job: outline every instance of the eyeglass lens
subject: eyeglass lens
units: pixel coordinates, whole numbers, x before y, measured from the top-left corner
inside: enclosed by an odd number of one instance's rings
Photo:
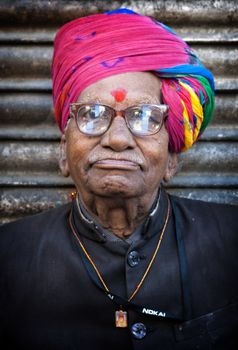
[[[128,127],[134,135],[148,135],[153,134],[159,131],[162,125],[166,109],[166,106],[162,105],[142,105],[130,107],[121,112],[124,116]],[[97,104],[92,104],[90,105],[83,105],[79,106],[76,114],[76,118],[78,126],[81,132],[86,134],[93,135],[102,135],[109,128],[113,118],[116,116],[117,112],[112,108],[108,106]]]

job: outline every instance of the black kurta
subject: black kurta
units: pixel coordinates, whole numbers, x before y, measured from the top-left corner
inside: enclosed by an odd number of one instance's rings
[[[145,281],[133,300],[135,304],[144,306],[148,309],[161,309],[171,313],[181,321],[171,320],[139,313],[128,308],[128,316],[129,324],[127,328],[116,328],[114,315],[117,308],[102,290],[95,285],[84,266],[79,245],[69,226],[68,219],[72,207],[74,225],[78,234],[103,276],[110,291],[125,298],[129,298],[142,277],[154,251],[165,220],[167,208],[167,195],[163,190],[157,214],[145,222],[140,239],[129,243],[120,239],[110,240],[95,225],[87,224],[80,216],[75,202],[50,211],[5,225],[0,228],[0,339],[1,349],[63,350],[80,349],[126,350],[133,349],[169,349],[232,350],[238,347],[238,208],[234,206],[214,204],[169,196],[172,207],[170,216],[159,251]]]

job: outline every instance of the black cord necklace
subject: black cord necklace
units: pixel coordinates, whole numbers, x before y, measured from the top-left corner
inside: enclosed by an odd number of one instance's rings
[[[128,323],[127,314],[127,309],[129,308],[133,309],[138,312],[152,316],[157,317],[161,317],[170,319],[179,320],[171,313],[149,307],[136,305],[131,302],[140,289],[144,282],[158,253],[167,225],[169,219],[170,213],[170,202],[167,196],[167,212],[163,227],[160,234],[156,247],[148,265],[139,283],[129,298],[125,299],[111,292],[105,282],[102,275],[98,269],[95,263],[87,251],[79,236],[73,223],[73,219],[72,210],[71,210],[69,218],[69,224],[74,236],[76,239],[80,247],[80,254],[84,263],[86,269],[92,281],[102,290],[106,293],[106,295],[120,308],[115,313],[115,323],[116,327],[127,327]]]

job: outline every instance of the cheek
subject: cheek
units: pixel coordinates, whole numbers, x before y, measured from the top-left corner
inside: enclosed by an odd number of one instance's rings
[[[163,128],[159,133],[141,139],[140,148],[142,151],[144,155],[145,159],[147,159],[150,163],[155,165],[156,166],[161,162],[168,157],[169,150],[168,149],[169,140],[167,131]]]
[[[146,148],[144,144],[143,151],[144,158],[146,159],[146,164],[145,175],[148,180],[154,183],[160,182],[162,180],[167,168],[169,154],[168,149],[168,138],[166,134],[162,137],[158,138],[158,134],[156,138],[151,138],[147,145],[147,147]]]
[[[76,138],[73,134],[68,143],[67,151],[67,155],[68,163],[70,170],[71,176],[74,177],[83,173],[88,165],[87,162],[87,156],[90,151],[91,147],[89,140],[85,140],[83,136],[80,140],[78,134]]]
[[[148,174],[149,176],[154,178],[155,179],[157,178],[162,179],[164,175],[167,168],[168,158],[168,153],[163,153],[159,151],[158,152],[154,152],[149,156],[148,157]]]

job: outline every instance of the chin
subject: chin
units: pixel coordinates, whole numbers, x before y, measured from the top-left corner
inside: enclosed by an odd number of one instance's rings
[[[107,197],[116,196],[121,196],[122,198],[135,197],[141,196],[144,192],[144,187],[142,182],[135,179],[131,179],[124,176],[105,176],[97,180],[93,179],[88,182],[88,190],[96,195]]]

